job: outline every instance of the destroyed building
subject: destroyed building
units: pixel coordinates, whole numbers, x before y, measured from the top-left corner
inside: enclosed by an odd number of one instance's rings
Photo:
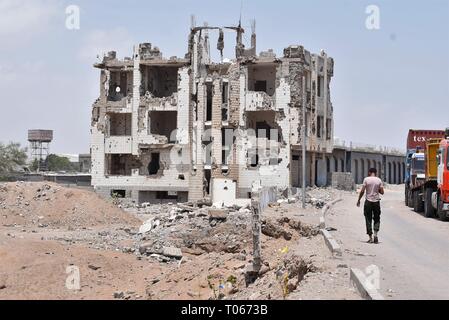
[[[326,168],[318,165],[333,151],[333,109],[330,97],[330,83],[333,76],[334,61],[323,51],[319,54],[312,54],[300,45],[293,45],[284,49],[282,57],[277,57],[272,49],[256,55],[256,34],[253,26],[250,48],[246,48],[243,42],[244,29],[240,26],[233,27],[192,26],[188,41],[188,52],[184,58],[164,58],[161,51],[147,42],[134,47],[133,56],[119,61],[115,52],[111,52],[95,65],[101,72],[99,99],[93,104],[91,129],[92,183],[98,193],[132,198],[139,202],[190,201],[209,199],[214,203],[224,205],[248,203],[254,181],[264,186],[276,186],[280,188],[300,187],[302,182],[302,144],[306,143],[306,180],[308,185],[315,184],[318,175],[327,176]],[[212,61],[209,32],[218,32],[217,48],[222,54],[225,44],[225,31],[235,33],[235,58]],[[306,141],[302,141],[301,129],[305,123]],[[305,107],[305,120],[301,115]]]

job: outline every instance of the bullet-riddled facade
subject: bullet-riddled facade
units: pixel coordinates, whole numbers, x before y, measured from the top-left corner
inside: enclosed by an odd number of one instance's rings
[[[148,43],[136,45],[133,57],[117,60],[115,52],[110,52],[101,63],[94,65],[101,71],[100,97],[93,105],[91,135],[92,183],[97,191],[104,194],[131,197],[141,202],[190,201],[209,199],[217,205],[245,204],[249,201],[253,183],[281,188],[300,187],[302,180],[302,144],[306,143],[306,180],[309,185],[325,185],[327,177],[325,155],[333,152],[333,109],[330,97],[330,84],[333,74],[333,60],[324,53],[312,54],[300,46],[288,46],[281,57],[276,57],[272,50],[256,54],[256,34],[252,34],[250,48],[246,49],[242,41],[244,30],[240,27],[191,27],[188,45],[188,52],[184,58],[164,58],[159,49]],[[209,32],[219,32],[217,49],[223,51],[225,29],[235,32],[235,59],[213,62],[210,53]],[[301,128],[305,123],[306,141],[302,141]],[[306,117],[302,118],[304,107]]]

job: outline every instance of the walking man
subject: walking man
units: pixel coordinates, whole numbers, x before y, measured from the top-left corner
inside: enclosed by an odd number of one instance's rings
[[[360,192],[357,204],[357,207],[360,207],[361,200],[366,191],[366,199],[364,205],[364,217],[365,215],[367,233],[369,237],[368,243],[378,243],[378,234],[380,227],[380,217],[381,213],[380,200],[380,195],[384,195],[384,188],[383,183],[381,179],[377,177],[377,169],[371,168],[369,171],[369,176],[365,178],[363,182],[363,186]],[[374,240],[373,237],[373,221],[374,223]]]

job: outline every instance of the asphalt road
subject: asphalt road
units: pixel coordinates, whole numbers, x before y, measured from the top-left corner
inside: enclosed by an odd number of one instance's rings
[[[376,265],[380,271],[380,282],[379,292],[387,299],[449,299],[449,223],[427,218],[405,206],[403,202],[403,186],[392,186],[387,189],[382,201],[381,230],[379,234],[380,244],[368,244],[362,208],[356,208],[357,194],[350,195],[346,194],[343,201],[336,205],[326,218],[326,226],[338,229],[331,232],[343,248],[343,260],[351,267],[357,267],[368,274],[370,273],[366,268],[371,265]]]

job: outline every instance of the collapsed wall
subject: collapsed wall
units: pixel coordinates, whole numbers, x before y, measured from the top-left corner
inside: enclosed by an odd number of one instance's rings
[[[140,202],[167,202],[209,199],[217,205],[249,204],[253,181],[258,181],[262,186],[284,188],[299,187],[301,183],[301,146],[306,143],[307,183],[312,186],[327,176],[322,169],[324,154],[332,152],[333,138],[333,111],[329,91],[330,82],[333,75],[333,60],[323,52],[318,55],[312,54],[300,46],[291,46],[285,49],[282,57],[278,59],[272,50],[256,54],[255,31],[253,30],[251,48],[246,49],[242,41],[243,27],[197,27],[191,29],[188,45],[188,52],[184,58],[164,58],[159,49],[147,43],[136,46],[132,58],[117,59],[115,52],[111,52],[95,67],[101,70],[100,97],[93,105],[91,136],[92,168],[92,183],[97,191],[105,195],[131,197]],[[209,50],[209,32],[218,30],[220,35],[217,47],[222,53],[224,45],[224,29],[236,32],[235,59],[213,62]],[[300,128],[304,125],[307,141],[302,141]],[[303,109],[306,116],[302,119]]]

